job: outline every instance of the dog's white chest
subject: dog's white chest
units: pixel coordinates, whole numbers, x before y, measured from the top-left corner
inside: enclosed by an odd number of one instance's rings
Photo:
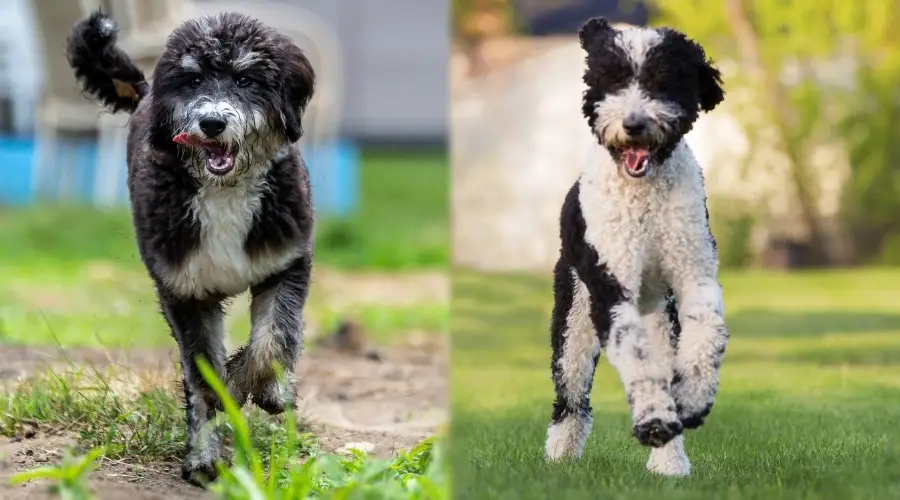
[[[660,291],[664,281],[693,274],[704,275],[715,272],[717,261],[709,234],[706,218],[705,199],[699,168],[693,165],[666,165],[670,169],[663,172],[668,178],[634,180],[623,178],[616,173],[613,167],[589,169],[582,176],[579,196],[586,225],[585,240],[597,250],[600,260],[624,287],[635,292],[642,289]],[[694,161],[687,158],[679,161]]]
[[[186,257],[181,266],[169,275],[170,285],[182,295],[204,298],[214,291],[230,295],[238,294],[284,267],[293,256],[292,254],[264,255],[251,259],[244,250],[247,237],[261,208],[262,183],[225,187],[203,187],[191,203],[190,214],[200,226],[200,242],[195,252]]]

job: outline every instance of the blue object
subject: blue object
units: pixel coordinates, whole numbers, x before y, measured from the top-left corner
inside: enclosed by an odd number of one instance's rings
[[[337,140],[332,143],[317,144],[313,147],[304,148],[303,155],[308,166],[313,193],[313,200],[317,210],[324,214],[339,216],[347,216],[356,209],[358,198],[359,160],[358,148],[348,141],[342,140]]]
[[[60,140],[47,150],[46,172],[39,179],[37,170],[38,142],[32,137],[0,137],[0,205],[23,205],[42,199],[58,200],[62,198],[87,203],[102,203],[96,190],[101,181],[114,182],[113,190],[116,203],[127,204],[126,167],[123,159],[114,179],[100,179],[97,166],[100,158],[96,140],[89,139],[75,140]],[[346,216],[356,209],[358,200],[359,150],[352,142],[341,139],[304,148],[303,154],[309,169],[315,208],[321,214],[335,216]]]
[[[26,204],[32,197],[32,169],[34,154],[34,140],[18,138],[6,138],[0,137],[0,203],[15,205]]]

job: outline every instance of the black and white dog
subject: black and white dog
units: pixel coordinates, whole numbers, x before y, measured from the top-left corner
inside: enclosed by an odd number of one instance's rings
[[[98,12],[74,26],[67,45],[68,60],[84,89],[112,111],[131,112],[127,149],[128,181],[136,238],[141,257],[156,286],[161,309],[180,348],[189,433],[188,447],[183,469],[184,478],[199,484],[215,477],[214,462],[227,459],[211,421],[222,404],[199,374],[195,360],[202,356],[224,380],[240,405],[249,398],[269,413],[281,413],[293,396],[293,381],[284,386],[276,379],[276,363],[291,377],[302,346],[301,319],[310,281],[314,219],[308,175],[298,150],[302,113],[313,95],[315,75],[307,57],[289,38],[245,15],[231,13],[189,20],[171,33],[150,82],[116,43],[118,31],[113,20]],[[252,296],[250,342],[226,360],[223,319],[226,299],[249,289]]]
[[[718,260],[715,242],[710,230],[702,172],[684,138],[701,112],[711,111],[725,98],[720,76],[700,46],[675,30],[639,28],[616,29],[598,17],[587,22],[579,32],[581,47],[587,52],[583,112],[600,146],[600,162],[587,166],[565,199],[561,215],[561,251],[554,275],[555,302],[552,319],[552,375],[557,393],[546,443],[547,458],[580,457],[593,422],[589,397],[597,362],[602,349],[620,376],[631,409],[634,436],[651,450],[647,469],[666,475],[690,475],[691,465],[684,451],[682,430],[700,427],[711,409],[718,389],[719,369],[729,336],[724,322],[722,292],[717,279]]]

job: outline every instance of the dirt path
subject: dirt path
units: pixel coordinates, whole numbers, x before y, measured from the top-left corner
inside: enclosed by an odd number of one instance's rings
[[[397,449],[409,448],[435,431],[447,418],[448,371],[444,340],[437,336],[422,336],[382,350],[378,359],[368,356],[349,354],[326,348],[310,349],[298,367],[298,410],[313,423],[313,429],[325,450],[337,451],[349,443],[365,443],[374,456],[389,456]],[[173,499],[207,498],[208,494],[181,481],[178,464],[160,463],[143,466],[137,471],[129,464],[106,461],[92,476],[91,485],[98,498],[140,500],[160,498]],[[45,436],[39,433],[28,439],[16,441],[0,437],[0,498],[15,500],[29,498],[48,498],[45,484],[32,483],[17,487],[7,486],[7,479],[15,472],[53,463],[60,458],[60,449],[74,440],[68,436]],[[102,369],[111,365],[126,366],[134,373],[152,374],[140,380],[170,382],[175,378],[172,360],[176,353],[167,350],[109,353],[96,350],[78,349],[64,352],[75,364],[88,363]],[[62,353],[51,349],[19,348],[1,348],[0,353],[0,383],[38,372],[49,364],[62,364]]]

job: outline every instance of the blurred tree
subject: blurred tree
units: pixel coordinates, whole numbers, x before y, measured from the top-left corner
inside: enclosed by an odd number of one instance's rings
[[[825,249],[817,207],[819,196],[811,179],[816,175],[811,158],[813,148],[824,143],[839,143],[848,155],[852,173],[844,187],[841,217],[845,234],[850,237],[858,260],[881,259],[889,247],[900,246],[900,141],[894,140],[891,132],[900,121],[900,35],[894,27],[900,11],[895,0],[854,2],[835,0],[692,0],[657,0],[658,22],[678,27],[700,42],[717,58],[737,58],[741,63],[740,76],[758,92],[758,109],[775,131],[777,147],[787,160],[793,192],[813,250]],[[835,84],[835,74],[846,78],[847,82]],[[831,68],[831,77],[822,77]]]
[[[454,42],[460,47],[468,62],[468,73],[472,75],[479,74],[486,68],[481,52],[483,41],[488,38],[508,34],[514,31],[514,8],[512,0],[452,0],[451,6],[452,26],[452,34]]]

